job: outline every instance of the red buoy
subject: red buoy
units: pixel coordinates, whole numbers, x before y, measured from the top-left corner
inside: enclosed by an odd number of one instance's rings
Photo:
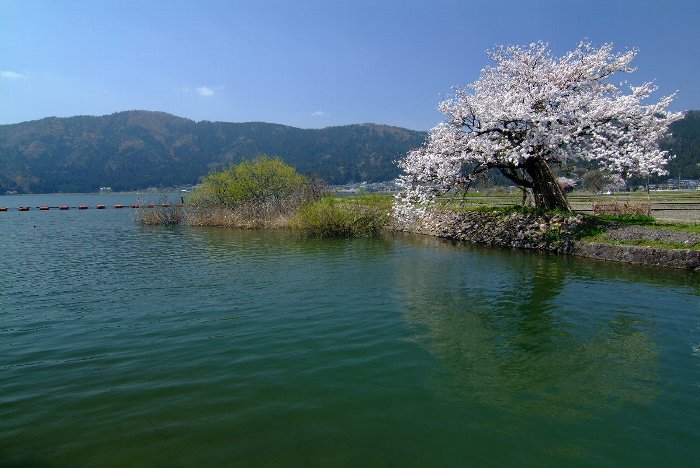
[[[154,208],[155,206],[155,204],[148,204],[148,208]]]
[[[141,205],[135,203],[131,205],[131,208],[139,208],[140,206]]]
[[[162,205],[161,206],[165,208],[170,207],[170,204],[168,203],[162,203]]]
[[[103,204],[98,204],[100,205],[97,205],[96,209],[104,209],[107,207]]]
[[[125,207],[121,204],[115,204],[114,208],[119,209],[123,208]]]
[[[49,209],[49,207],[47,206],[40,206],[39,209],[41,211],[48,211]]]
[[[59,210],[69,210],[69,206],[67,205],[61,205],[60,207],[59,205]]]
[[[8,211],[8,208],[4,207],[0,207],[0,212],[3,212]]]
[[[86,205],[79,205],[78,208],[79,210],[83,210],[88,209],[88,206]]]
[[[30,209],[29,207],[25,206],[21,206],[17,209],[20,211],[29,211]]]

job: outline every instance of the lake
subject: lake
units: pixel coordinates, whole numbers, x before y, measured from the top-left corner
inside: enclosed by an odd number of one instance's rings
[[[161,202],[156,194],[2,196],[0,206],[12,207],[0,217],[0,465],[77,466],[309,465],[314,466],[469,466],[496,465],[697,466],[700,453],[700,275],[551,255],[461,245],[427,237],[398,235],[376,240],[308,239],[286,232],[135,225],[132,210],[110,207],[139,200]],[[18,212],[17,206],[84,204],[90,209]]]

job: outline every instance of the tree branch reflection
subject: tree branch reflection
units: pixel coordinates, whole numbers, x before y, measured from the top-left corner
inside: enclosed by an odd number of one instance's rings
[[[518,412],[533,413],[555,418],[583,419],[630,404],[648,405],[660,392],[657,381],[659,350],[646,331],[650,324],[624,311],[609,310],[598,316],[596,310],[585,311],[568,306],[576,300],[587,301],[587,297],[573,298],[566,263],[547,256],[510,256],[506,253],[476,257],[470,271],[452,271],[446,266],[438,279],[429,271],[417,271],[402,278],[404,290],[409,303],[405,318],[410,324],[424,327],[425,332],[415,339],[439,360],[440,366],[430,378],[430,386],[445,398],[477,402]]]

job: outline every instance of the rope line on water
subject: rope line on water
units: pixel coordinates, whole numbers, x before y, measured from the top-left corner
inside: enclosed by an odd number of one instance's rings
[[[81,204],[76,206],[66,205],[59,205],[55,206],[51,205],[41,205],[33,207],[26,205],[15,207],[0,207],[0,212],[15,211],[21,211],[21,212],[34,210],[45,211],[53,210],[66,211],[73,209],[82,210],[86,210],[91,208],[90,206]],[[98,204],[93,208],[100,210],[109,208],[112,209],[119,209],[130,208],[134,209],[141,208],[154,208],[158,207],[167,208],[173,206],[168,203],[163,203],[158,205],[151,203],[143,206],[140,204],[136,203],[129,205],[124,205],[117,203],[116,205],[110,206],[103,204]],[[184,204],[180,203],[175,205],[175,207],[184,207]]]

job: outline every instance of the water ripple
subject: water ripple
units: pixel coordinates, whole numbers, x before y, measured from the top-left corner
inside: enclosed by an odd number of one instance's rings
[[[457,245],[432,238],[398,235],[384,240],[306,239],[292,233],[136,226],[124,210],[77,211],[1,216],[0,299],[0,463],[83,466],[197,464],[248,465],[516,465],[524,459],[542,465],[599,464],[693,464],[692,448],[699,445],[700,321],[696,304],[700,289],[696,276],[535,254]]]

